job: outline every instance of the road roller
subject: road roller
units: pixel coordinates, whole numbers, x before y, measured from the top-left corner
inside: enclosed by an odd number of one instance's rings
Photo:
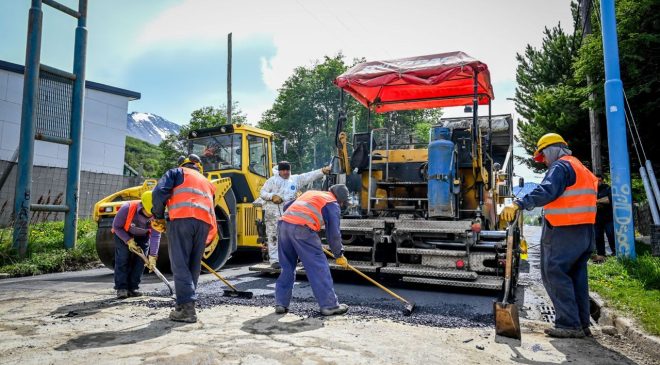
[[[230,124],[189,131],[188,137],[184,142],[187,152],[197,154],[202,160],[204,174],[216,187],[215,210],[220,241],[210,258],[203,261],[215,270],[220,269],[236,250],[261,251],[261,245],[256,225],[263,220],[263,214],[260,206],[253,204],[266,180],[272,175],[272,167],[275,161],[275,155],[272,132],[247,125]],[[98,223],[96,247],[100,259],[106,267],[113,269],[115,246],[112,230],[113,219],[122,205],[131,200],[138,200],[143,192],[154,189],[158,181],[154,179],[146,179],[141,185],[128,188],[109,195],[95,204],[92,218]],[[167,235],[163,234],[161,240],[157,266],[164,271],[170,270]]]

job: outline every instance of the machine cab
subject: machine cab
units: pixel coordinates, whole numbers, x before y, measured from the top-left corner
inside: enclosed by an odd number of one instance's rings
[[[237,124],[232,124],[190,131],[187,142],[188,152],[196,154],[200,157],[206,175],[217,173],[222,177],[231,178],[232,182],[232,189],[236,197],[237,203],[251,203],[259,196],[259,192],[264,183],[272,174],[272,167],[274,162],[273,133],[250,126]]]

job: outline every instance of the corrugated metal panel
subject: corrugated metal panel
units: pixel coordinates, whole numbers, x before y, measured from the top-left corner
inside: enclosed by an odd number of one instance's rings
[[[39,99],[36,114],[35,129],[35,133],[58,138],[70,139],[70,128],[73,80],[46,71],[41,68],[39,80]]]

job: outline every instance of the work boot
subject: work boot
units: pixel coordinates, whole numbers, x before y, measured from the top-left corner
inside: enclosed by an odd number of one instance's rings
[[[321,314],[325,316],[340,315],[341,315],[345,314],[348,310],[349,309],[348,305],[344,304],[340,304],[336,307],[332,308],[322,308],[321,310]]]
[[[585,337],[585,332],[581,329],[573,329],[553,328],[549,328],[544,330],[544,332],[547,336],[557,338],[581,338]]]
[[[140,291],[136,290],[129,290],[128,292],[128,296],[131,297],[139,297],[143,295]]]
[[[273,269],[279,269],[281,268],[281,264],[280,266],[279,262],[274,262],[272,263],[271,263],[270,267]]]
[[[189,302],[179,306],[178,311],[176,305],[174,310],[171,312],[169,318],[173,321],[191,323],[195,323],[197,320],[195,306],[195,302]]]
[[[592,258],[592,262],[596,264],[600,264],[604,262],[606,260],[606,256],[596,255]]]
[[[591,331],[589,327],[585,327],[587,328],[583,328],[583,332],[586,338],[587,337],[593,337],[593,333]]]
[[[277,305],[275,307],[275,313],[278,314],[284,314],[288,313],[288,308],[283,306]]]
[[[124,299],[128,298],[129,295],[128,290],[124,289],[119,289],[118,291],[117,289],[116,295],[117,299]]]

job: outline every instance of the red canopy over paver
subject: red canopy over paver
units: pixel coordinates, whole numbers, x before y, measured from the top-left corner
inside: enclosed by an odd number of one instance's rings
[[[479,104],[488,104],[489,100],[494,98],[488,66],[462,52],[446,53],[393,60],[367,62],[356,65],[335,79],[334,83],[352,95],[362,104],[378,113],[393,111],[457,106],[472,105],[474,92],[474,76],[477,72]]]

